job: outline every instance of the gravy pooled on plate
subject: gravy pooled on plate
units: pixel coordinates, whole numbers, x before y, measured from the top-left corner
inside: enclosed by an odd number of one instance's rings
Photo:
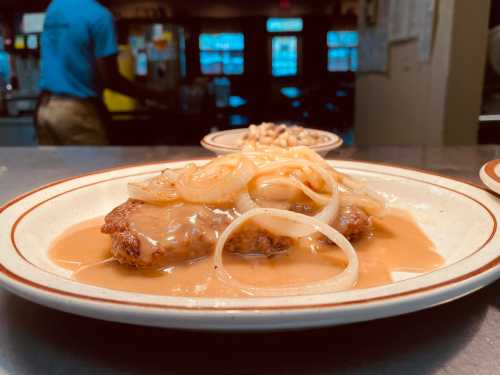
[[[150,294],[177,296],[227,297],[245,296],[245,293],[229,287],[220,281],[215,274],[211,257],[202,258],[191,262],[174,264],[162,270],[142,270],[129,266],[122,265],[111,257],[111,240],[109,236],[101,233],[102,217],[83,222],[70,228],[55,241],[48,255],[54,262],[62,267],[73,271],[72,278],[80,282],[117,290]],[[390,271],[399,271],[421,273],[430,271],[442,265],[443,260],[435,251],[432,244],[410,218],[398,211],[391,211],[381,220],[376,220],[371,236],[360,238],[355,244],[360,262],[359,278],[355,288],[364,288],[382,285],[392,282]],[[243,259],[237,256],[226,255],[226,265],[233,275],[243,281],[262,286],[277,286],[292,283],[302,284],[328,278],[340,272],[345,266],[345,259],[339,250],[331,249],[332,245],[326,245],[316,256],[307,249],[296,248],[286,254],[278,255],[271,258],[259,257]]]
[[[51,251],[51,258],[60,265],[74,271],[72,277],[83,282],[115,289],[166,295],[207,296],[277,296],[326,293],[391,283],[391,271],[425,272],[442,265],[442,259],[433,249],[432,244],[405,213],[386,209],[384,200],[366,184],[336,170],[319,155],[307,147],[283,148],[271,147],[257,151],[246,151],[218,157],[202,166],[191,163],[179,169],[166,169],[160,174],[147,180],[129,184],[129,199],[116,207],[104,217],[104,223],[96,221],[86,222],[71,229],[56,241]]]

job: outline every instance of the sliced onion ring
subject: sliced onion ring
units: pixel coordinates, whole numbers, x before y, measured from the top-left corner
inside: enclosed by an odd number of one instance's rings
[[[312,217],[298,213],[285,210],[266,208],[256,208],[247,212],[232,222],[223,232],[216,245],[214,256],[214,266],[216,274],[221,281],[232,287],[237,288],[251,296],[287,296],[298,295],[331,293],[349,289],[355,285],[358,279],[359,269],[359,262],[355,251],[350,242],[339,232],[328,225]],[[307,225],[326,236],[338,246],[343,251],[347,258],[348,264],[346,268],[339,274],[333,277],[320,282],[316,282],[302,286],[268,287],[258,287],[242,283],[231,276],[224,266],[222,256],[225,244],[229,237],[246,221],[259,215],[263,215],[285,219],[292,221],[299,222],[303,225]]]
[[[287,177],[278,177],[266,179],[265,182],[267,184],[271,184],[284,185],[288,186],[293,187],[301,191],[308,197],[317,204],[323,206],[327,204],[330,198],[330,197],[324,194],[315,192],[314,190],[310,188],[301,181],[295,176],[291,176]]]
[[[128,192],[130,198],[136,199],[155,204],[158,203],[163,203],[173,201],[179,198],[175,184],[178,175],[178,171],[166,170],[159,175],[144,181],[136,182],[132,182],[128,184]]]
[[[332,223],[335,219],[339,209],[340,199],[340,195],[338,185],[332,176],[324,168],[304,159],[296,159],[298,160],[280,161],[274,162],[258,170],[256,175],[260,175],[270,173],[277,169],[288,168],[302,168],[309,167],[323,178],[330,191],[331,196],[329,197],[328,201],[321,211],[314,216],[314,218],[327,224]],[[266,217],[253,219],[255,222],[275,235],[294,236],[289,233],[302,237],[312,234],[315,231],[310,226],[299,223],[288,223],[287,220],[270,220]],[[247,191],[243,191],[239,196],[237,200],[237,206],[241,213],[259,207],[256,202],[252,199]]]
[[[199,168],[196,167],[186,168],[176,182],[176,187],[180,196],[186,201],[196,203],[222,203],[230,201],[234,199],[235,194],[246,188],[247,184],[254,176],[256,172],[256,166],[251,160],[242,155],[237,155],[236,159],[232,154],[224,157],[219,157],[212,162]],[[234,171],[228,173],[221,178],[214,179],[212,175],[217,172],[217,167],[224,165],[234,167]],[[195,178],[196,171],[207,176],[207,181],[201,181]]]

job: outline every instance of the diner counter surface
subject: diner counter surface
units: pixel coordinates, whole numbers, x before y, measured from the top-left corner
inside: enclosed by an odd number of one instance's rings
[[[328,374],[332,373],[367,374],[500,374],[500,280],[484,289],[458,300],[426,310],[397,317],[336,327],[302,331],[263,333],[207,333],[179,331],[119,324],[71,315],[30,303],[0,288],[0,374],[134,374],[275,374]],[[118,165],[163,160],[176,160],[212,155],[198,147],[41,147],[0,148],[0,205],[19,194],[56,179]],[[349,159],[391,163],[418,168],[479,183],[478,172],[482,164],[491,159],[500,158],[500,146],[423,147],[374,146],[344,148],[330,153],[329,158]]]

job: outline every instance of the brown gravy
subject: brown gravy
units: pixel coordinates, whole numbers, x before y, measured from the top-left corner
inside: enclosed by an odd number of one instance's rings
[[[211,257],[188,263],[175,264],[161,271],[146,271],[122,265],[110,258],[111,241],[109,236],[100,233],[103,218],[96,218],[76,225],[70,228],[55,240],[49,252],[50,259],[63,268],[73,271],[72,278],[81,282],[107,288],[126,291],[161,295],[180,296],[234,297],[243,296],[242,292],[233,289],[220,282],[214,272]],[[427,272],[442,265],[443,259],[435,251],[431,242],[409,217],[399,211],[393,210],[383,218],[375,221],[373,234],[358,240],[353,243],[360,260],[360,274],[356,288],[367,288],[392,282],[390,271]],[[286,254],[268,258],[257,257],[243,258],[233,255],[225,255],[225,264],[231,274],[243,282],[259,286],[279,286],[303,284],[332,277],[343,269],[345,262],[342,252],[333,246],[324,245],[316,254],[302,248],[294,248]]]

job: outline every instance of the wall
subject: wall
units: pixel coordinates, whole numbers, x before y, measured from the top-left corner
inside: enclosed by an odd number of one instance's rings
[[[446,144],[467,144],[472,139],[477,141],[478,121],[481,104],[484,73],[486,61],[486,55],[490,1],[486,0],[474,1],[462,0],[456,2],[456,8],[454,20],[453,45],[451,52],[450,79],[448,83],[447,98],[447,110],[445,114],[443,138]],[[473,27],[463,27],[473,20]]]
[[[432,56],[430,63],[420,63],[418,59],[417,41],[402,42],[391,46],[389,50],[389,68],[387,74],[363,73],[358,75],[356,86],[356,105],[355,140],[357,144],[427,144],[431,145],[448,144],[471,144],[476,142],[486,50],[487,30],[490,0],[471,1],[467,0],[437,0],[434,40]]]

